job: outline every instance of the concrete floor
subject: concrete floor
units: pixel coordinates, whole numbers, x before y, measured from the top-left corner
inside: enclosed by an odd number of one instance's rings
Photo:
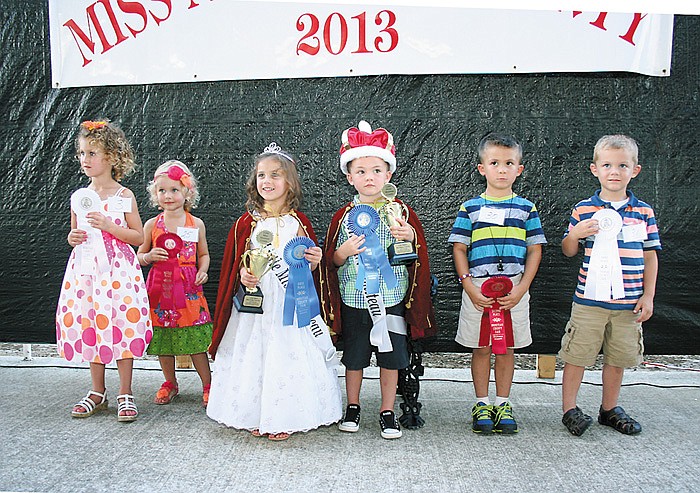
[[[139,361],[134,374],[134,392],[141,415],[136,422],[128,424],[116,422],[117,370],[107,370],[110,410],[81,420],[70,418],[70,408],[90,387],[87,366],[71,367],[54,358],[38,358],[26,363],[18,357],[0,357],[0,491],[76,492],[81,491],[209,491],[460,492],[687,492],[700,491],[700,442],[696,428],[700,411],[700,373],[687,371],[638,370],[627,373],[620,403],[645,427],[641,435],[629,437],[596,423],[581,437],[572,437],[560,423],[560,372],[554,380],[538,380],[531,370],[517,370],[511,398],[521,431],[516,436],[480,436],[469,431],[472,389],[466,369],[427,369],[421,390],[425,428],[405,431],[402,439],[389,441],[380,438],[378,421],[379,391],[376,368],[369,369],[362,393],[363,419],[359,433],[340,433],[335,426],[293,436],[286,442],[275,442],[223,427],[207,418],[201,404],[201,387],[194,371],[182,370],[179,376],[181,395],[169,406],[155,406],[151,398],[163,380],[155,362]],[[590,371],[581,390],[579,405],[594,417],[600,401],[600,371]]]

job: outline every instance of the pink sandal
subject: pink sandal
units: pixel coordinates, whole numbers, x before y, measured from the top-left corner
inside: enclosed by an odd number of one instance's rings
[[[153,402],[158,405],[165,405],[171,403],[174,398],[178,395],[179,389],[177,385],[169,381],[165,381],[157,392]]]
[[[203,402],[203,407],[207,407],[209,401],[209,397],[211,384],[208,384],[203,387],[203,399],[202,404]]]

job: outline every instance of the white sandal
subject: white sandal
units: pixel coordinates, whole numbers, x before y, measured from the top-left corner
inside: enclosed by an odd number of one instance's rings
[[[119,422],[131,422],[136,420],[138,415],[138,410],[135,404],[133,395],[127,394],[117,395],[118,403],[118,412],[117,416]],[[131,415],[122,415],[121,413],[126,411],[133,411],[137,414]],[[119,399],[124,399],[120,402]]]
[[[91,390],[82,400],[75,404],[71,413],[72,417],[77,418],[85,418],[91,416],[101,410],[106,410],[108,407],[108,403],[105,393],[101,393]],[[98,404],[90,398],[92,394],[102,399]],[[79,406],[86,410],[84,412],[76,411],[75,408]]]

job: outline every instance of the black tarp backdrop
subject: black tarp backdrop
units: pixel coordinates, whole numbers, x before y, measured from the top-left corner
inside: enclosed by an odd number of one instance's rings
[[[594,143],[602,134],[622,132],[639,140],[642,172],[631,184],[636,194],[656,208],[663,245],[654,317],[645,325],[646,352],[658,354],[700,354],[698,219],[697,193],[700,183],[697,167],[700,64],[700,17],[676,16],[671,77],[657,78],[628,73],[574,74],[398,76],[238,81],[65,89],[51,89],[47,4],[41,0],[0,0],[0,38],[2,42],[2,66],[0,74],[0,167],[2,190],[0,210],[5,260],[0,268],[0,342],[50,342],[54,340],[54,311],[63,272],[70,250],[65,240],[69,227],[69,196],[74,189],[87,185],[74,158],[73,140],[79,121],[105,116],[120,124],[135,148],[139,168],[123,182],[136,193],[143,221],[157,213],[149,205],[144,188],[157,165],[173,157],[190,165],[201,183],[203,200],[196,212],[207,226],[212,262],[206,293],[213,309],[225,236],[233,220],[243,212],[243,185],[255,154],[273,140],[299,156],[306,210],[321,237],[333,213],[353,191],[339,171],[337,154],[341,131],[363,119],[394,132],[399,162],[395,179],[400,195],[418,211],[425,225],[432,267],[441,284],[436,306],[441,335],[428,348],[440,351],[462,350],[454,341],[460,293],[454,277],[447,237],[459,204],[485,187],[475,168],[475,148],[481,136],[493,130],[512,133],[525,144],[525,170],[514,188],[537,204],[550,243],[532,289],[531,314],[534,342],[527,352],[556,352],[568,316],[580,258],[564,258],[559,245],[572,206],[595,191],[597,182],[588,169]]]

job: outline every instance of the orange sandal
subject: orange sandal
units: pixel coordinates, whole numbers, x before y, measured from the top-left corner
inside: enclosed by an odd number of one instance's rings
[[[158,405],[165,405],[170,403],[178,394],[179,390],[177,385],[169,381],[165,381],[157,392],[153,402]]]
[[[209,400],[209,396],[211,384],[208,384],[203,387],[203,399],[202,403],[205,408],[207,407]]]

